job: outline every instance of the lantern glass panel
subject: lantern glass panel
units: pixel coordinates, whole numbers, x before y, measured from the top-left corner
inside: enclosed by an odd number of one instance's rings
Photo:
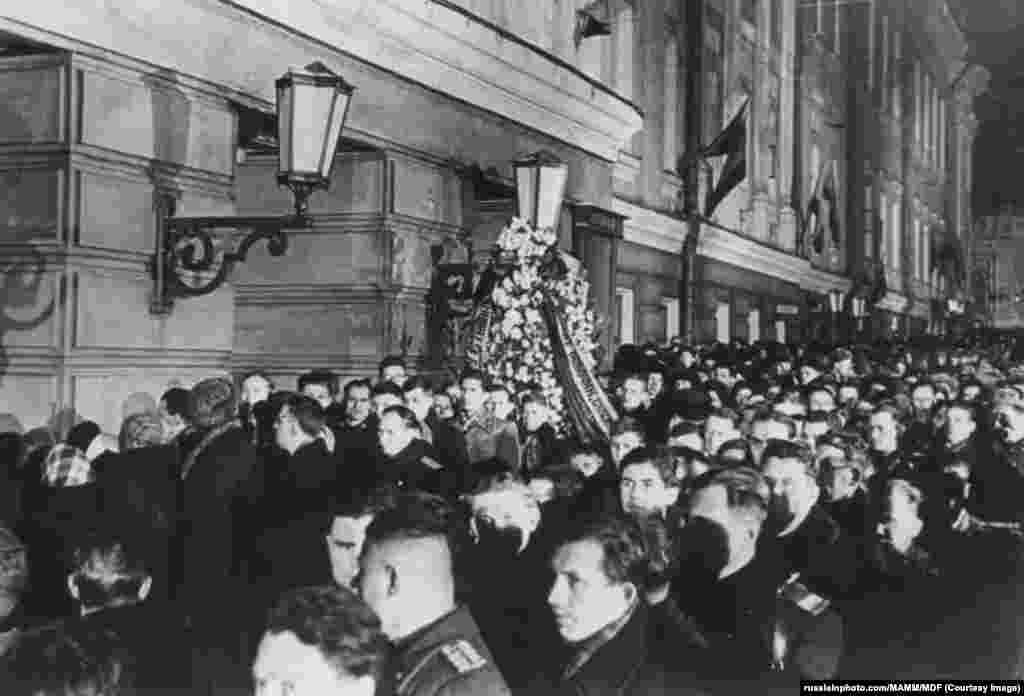
[[[537,227],[543,229],[554,228],[557,223],[563,200],[567,179],[568,170],[565,165],[559,166],[545,166],[540,169],[539,199],[537,205]]]
[[[351,96],[351,92],[343,89],[335,89],[331,91],[333,98],[332,102],[331,119],[328,128],[327,138],[324,143],[320,173],[325,180],[329,179],[331,173],[339,139],[346,120]]]
[[[315,85],[299,78],[293,87],[294,111],[291,136],[293,146],[291,174],[303,176],[320,176],[325,139],[335,95],[335,90]]]
[[[279,173],[293,172],[292,155],[292,149],[293,145],[291,137],[294,109],[293,93],[291,83],[289,82],[279,83],[277,89],[277,108],[279,159]]]
[[[516,166],[515,171],[518,213],[518,217],[528,222],[531,226],[536,224],[536,212],[538,177],[538,168],[531,166]]]

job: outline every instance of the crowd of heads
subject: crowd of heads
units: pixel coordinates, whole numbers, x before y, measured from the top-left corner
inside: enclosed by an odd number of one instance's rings
[[[178,601],[166,586],[195,571],[176,555],[175,535],[196,533],[186,518],[167,523],[163,561],[137,549],[151,539],[102,522],[65,544],[63,560],[34,566],[33,544],[44,537],[34,515],[57,500],[56,491],[113,495],[119,463],[133,453],[171,452],[178,467],[166,475],[183,480],[215,439],[236,431],[264,484],[252,509],[274,509],[297,549],[310,549],[323,571],[320,584],[276,584],[249,661],[255,694],[372,694],[387,680],[396,648],[465,605],[482,616],[518,590],[493,586],[495,569],[522,574],[524,587],[540,577],[525,603],[549,620],[561,644],[576,650],[573,675],[598,644],[612,640],[639,611],[662,612],[712,656],[744,673],[796,670],[802,678],[817,674],[796,657],[783,609],[766,609],[759,626],[774,634],[762,654],[744,652],[734,641],[744,628],[716,600],[726,588],[737,603],[754,596],[789,598],[819,620],[821,606],[855,625],[857,601],[881,588],[916,588],[915,581],[950,573],[962,560],[965,546],[989,535],[1019,536],[1024,485],[1024,370],[1019,369],[1013,343],[850,346],[829,351],[778,344],[687,346],[621,347],[613,370],[601,377],[619,412],[606,443],[576,440],[537,388],[515,390],[471,369],[452,376],[418,374],[399,356],[383,359],[374,379],[317,369],[298,376],[294,392],[264,372],[208,379],[129,404],[115,435],[86,420],[63,433],[25,432],[15,417],[1,420],[5,476],[14,488],[0,531],[0,644],[8,693],[114,694],[117,683],[131,681],[131,646],[85,617],[126,607]],[[510,686],[528,682],[500,636],[518,627],[483,618],[479,626]],[[62,587],[71,613],[35,620],[46,613],[31,603],[37,586]],[[315,485],[300,482],[318,467],[326,472]],[[824,673],[835,677],[842,662],[832,659]],[[250,531],[271,519],[250,515]]]

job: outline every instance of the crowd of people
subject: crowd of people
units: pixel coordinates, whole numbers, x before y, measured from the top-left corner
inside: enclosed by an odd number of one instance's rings
[[[768,343],[688,346],[677,340],[665,346],[622,346],[604,382],[620,414],[608,442],[580,442],[565,430],[538,390],[513,393],[474,370],[436,380],[410,371],[399,356],[383,359],[376,378],[346,381],[323,369],[301,375],[295,391],[282,390],[263,373],[211,379],[127,404],[119,434],[84,419],[65,433],[23,428],[15,413],[0,416],[0,688],[4,695],[231,694],[285,695],[666,694],[795,693],[800,679],[853,678],[1019,677],[1021,638],[1017,597],[1024,502],[1024,377],[1013,343],[846,346],[829,349]]]

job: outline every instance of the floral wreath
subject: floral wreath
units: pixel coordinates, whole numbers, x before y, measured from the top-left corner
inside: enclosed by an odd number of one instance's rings
[[[583,358],[586,368],[592,370],[596,368],[595,315],[589,304],[589,283],[585,278],[585,271],[577,262],[561,263],[558,273],[549,272],[552,262],[566,257],[556,247],[557,235],[554,229],[533,229],[525,220],[514,218],[500,233],[497,243],[498,255],[513,269],[497,282],[489,298],[497,313],[487,328],[487,356],[471,352],[468,356],[472,364],[490,376],[492,380],[517,393],[525,389],[537,389],[543,394],[551,411],[551,422],[558,430],[564,430],[563,390],[556,377],[551,336],[542,312],[544,300],[553,303],[555,312],[565,318],[569,337]]]

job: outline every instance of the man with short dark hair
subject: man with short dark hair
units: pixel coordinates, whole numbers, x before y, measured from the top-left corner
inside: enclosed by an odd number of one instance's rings
[[[772,535],[762,538],[763,553],[778,553],[777,582],[781,584],[794,573],[799,573],[802,581],[811,589],[834,599],[848,595],[854,587],[857,578],[858,562],[851,542],[819,503],[818,467],[811,450],[805,444],[774,440],[766,446],[761,465],[762,471],[772,490]]]
[[[334,397],[338,390],[338,379],[335,374],[327,370],[314,370],[301,375],[298,379],[297,386],[298,392],[312,398],[318,402],[325,411],[334,403]]]
[[[369,607],[349,590],[333,585],[300,588],[285,594],[271,610],[252,670],[256,696],[287,694],[291,696],[371,696],[376,692],[388,655],[387,639],[381,630],[380,621]]]
[[[464,432],[451,422],[438,418],[433,408],[434,400],[431,386],[425,377],[417,375],[407,379],[403,387],[405,404],[416,416],[419,422],[422,437],[437,450],[439,460],[453,474],[453,481],[461,490],[465,490],[469,476],[469,465]]]
[[[162,422],[164,441],[168,443],[175,441],[179,435],[188,427],[189,390],[179,387],[173,387],[164,392],[160,400],[158,413]]]
[[[463,410],[462,427],[465,435],[468,457],[471,466],[495,457],[502,460],[514,471],[519,471],[521,466],[521,458],[518,431],[515,424],[498,417],[486,407],[487,396],[486,391],[487,381],[483,373],[475,370],[467,370],[462,376],[461,383],[463,398],[462,406]]]
[[[397,405],[386,408],[380,416],[379,429],[379,441],[382,454],[378,474],[378,481],[392,483],[401,489],[426,491],[437,495],[448,496],[454,493],[450,474],[439,460],[436,449],[420,436],[419,423],[414,413],[404,406]]]
[[[325,569],[317,535],[329,502],[341,487],[336,459],[328,452],[321,435],[324,424],[323,410],[318,402],[305,395],[293,394],[287,397],[280,409],[275,424],[276,442],[288,455],[273,489],[268,491],[268,504],[264,522],[268,526],[267,539],[271,561],[267,580],[273,583],[274,596],[285,589],[317,583],[323,579]]]
[[[134,676],[134,686],[140,690],[188,686],[187,671],[188,659],[187,644],[179,624],[166,607],[148,601],[152,578],[144,565],[142,557],[128,544],[111,536],[91,539],[76,551],[72,573],[67,578],[68,588],[72,597],[78,604],[80,616],[75,622],[96,630],[111,631],[121,639],[125,666]],[[159,636],[159,641],[154,641],[152,636]]]
[[[731,409],[723,408],[710,413],[704,424],[703,437],[704,450],[710,458],[717,456],[719,449],[723,443],[740,437],[739,424],[739,415]]]
[[[380,618],[383,631],[396,647],[382,693],[393,693],[400,696],[505,696],[510,693],[469,611],[456,603],[453,543],[454,535],[454,512],[442,499],[427,495],[405,496],[395,508],[378,514],[367,528],[359,578],[360,594]]]
[[[546,685],[531,689],[528,693],[604,693],[612,684],[616,694],[631,695],[696,693],[693,665],[680,665],[672,655],[674,647],[654,641],[644,597],[648,572],[647,552],[643,533],[634,521],[619,517],[610,517],[575,526],[567,531],[556,548],[551,563],[555,578],[548,596],[548,604],[554,615],[558,632],[568,649],[568,659],[558,664],[546,675]]]
[[[373,410],[372,395],[373,387],[367,379],[354,379],[345,384],[344,419],[335,426],[336,442],[335,451],[339,458],[346,478],[351,478],[358,486],[369,486],[375,475],[376,463],[379,455],[378,436],[378,418]]]
[[[407,378],[407,368],[405,360],[401,356],[391,355],[386,357],[380,362],[378,372],[379,382],[390,382],[402,389]]]
[[[623,512],[627,515],[639,520],[649,516],[665,517],[670,507],[674,505],[679,495],[679,482],[676,462],[667,446],[650,445],[631,451],[622,461],[620,484],[620,501]]]
[[[741,466],[729,469],[712,470],[697,478],[687,502],[689,519],[680,536],[681,568],[671,587],[680,607],[695,619],[714,652],[701,673],[715,679],[727,678],[750,679],[763,677],[771,667],[770,645],[767,639],[774,617],[775,586],[769,578],[770,568],[758,553],[758,541],[768,515],[769,488],[760,472]]]
[[[367,527],[378,514],[394,507],[398,494],[398,488],[385,484],[368,491],[354,490],[347,500],[336,501],[327,514],[328,526],[325,538],[332,577],[335,583],[343,587],[349,588],[353,587],[359,572],[359,559],[364,545]]]

